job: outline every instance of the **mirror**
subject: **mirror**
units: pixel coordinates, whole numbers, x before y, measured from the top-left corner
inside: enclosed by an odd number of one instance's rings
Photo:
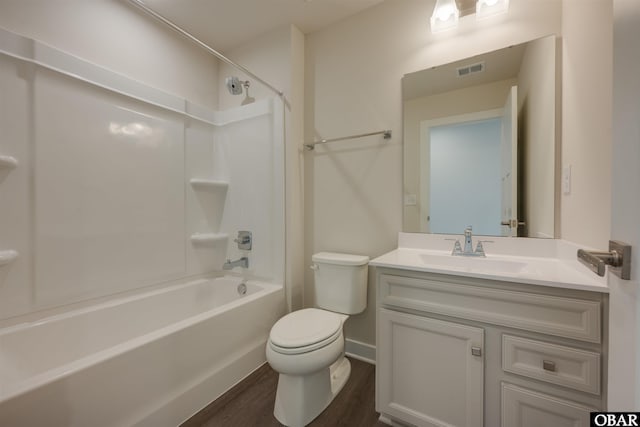
[[[554,35],[448,64],[434,67],[405,75],[402,80],[404,141],[404,188],[403,231],[432,233],[461,234],[467,225],[472,225],[474,234],[485,235],[553,238],[555,234],[555,187],[556,119],[556,40]]]

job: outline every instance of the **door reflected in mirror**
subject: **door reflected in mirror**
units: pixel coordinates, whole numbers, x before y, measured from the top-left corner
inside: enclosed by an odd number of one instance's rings
[[[474,233],[482,235],[554,238],[555,229],[556,73],[555,36],[545,38],[456,62],[405,75],[403,80],[404,144],[404,189],[403,230],[409,232],[460,234],[466,226],[473,225]]]
[[[488,119],[428,127],[423,139],[425,147],[429,145],[429,165],[425,167],[429,172],[428,184],[423,187],[426,194],[420,199],[426,202],[422,207],[430,214],[421,225],[422,229],[432,233],[457,234],[467,226],[468,212],[477,209],[477,214],[474,219],[473,226],[475,234],[496,235],[500,233],[501,200],[500,177],[500,143],[501,121],[498,117]],[[444,181],[448,185],[441,185]]]

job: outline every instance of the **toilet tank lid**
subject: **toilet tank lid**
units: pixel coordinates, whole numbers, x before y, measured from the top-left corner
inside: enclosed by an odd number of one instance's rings
[[[358,266],[367,264],[370,261],[368,256],[339,253],[323,252],[313,254],[312,259],[313,262],[340,265],[345,265]]]

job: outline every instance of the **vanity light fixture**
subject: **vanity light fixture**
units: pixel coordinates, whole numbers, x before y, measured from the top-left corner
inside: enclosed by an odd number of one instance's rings
[[[431,17],[431,32],[435,33],[451,29],[456,28],[460,17],[476,13],[477,20],[498,14],[507,12],[509,7],[509,0],[436,0],[436,2],[433,13]]]
[[[431,29],[432,33],[442,31],[456,27],[457,25],[460,13],[455,1],[456,0],[437,0],[431,19]]]
[[[478,0],[476,4],[476,19],[480,19],[498,14],[507,12],[509,7],[509,0]]]

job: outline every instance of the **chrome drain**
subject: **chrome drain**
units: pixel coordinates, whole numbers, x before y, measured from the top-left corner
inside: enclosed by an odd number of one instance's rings
[[[245,283],[246,282],[241,282],[237,287],[237,291],[239,295],[245,295],[247,292],[247,287]]]

